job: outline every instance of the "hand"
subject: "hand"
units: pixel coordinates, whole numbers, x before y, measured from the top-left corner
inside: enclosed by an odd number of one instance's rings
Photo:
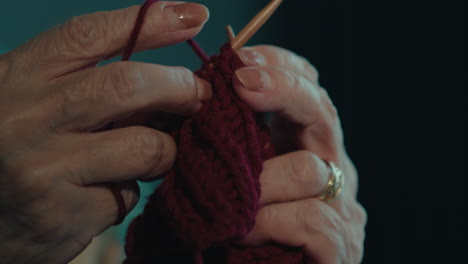
[[[10,53],[0,55],[0,246],[1,263],[67,263],[81,252],[95,237],[114,223],[118,213],[116,202],[106,184],[120,183],[127,210],[131,210],[138,200],[138,188],[134,180],[158,176],[172,165],[176,151],[175,144],[170,136],[149,128],[135,126],[103,131],[100,127],[142,111],[164,111],[188,115],[201,108],[203,102],[211,97],[211,85],[184,68],[132,62],[119,62],[96,68],[99,62],[122,53],[130,35],[140,7],[136,6],[126,9],[81,16],[38,36]],[[182,4],[178,2],[160,2],[151,6],[137,45],[137,50],[153,49],[183,41],[197,34],[209,16],[206,8],[197,4]]]
[[[345,263],[360,263],[363,253],[364,231],[367,216],[361,205],[356,201],[357,187],[357,173],[344,148],[342,131],[337,112],[325,90],[318,84],[318,73],[308,61],[288,51],[270,46],[259,46],[243,49],[239,53],[247,67],[238,70],[233,81],[234,86],[239,96],[257,112],[273,112],[272,133],[275,147],[281,155],[265,162],[264,170],[260,177],[262,192],[260,199],[261,208],[257,216],[255,227],[240,244],[247,246],[258,246],[272,242],[294,247],[302,247],[310,263],[326,264]],[[334,200],[328,203],[320,201],[317,197],[326,187],[331,172],[324,160],[335,162],[344,171],[345,181],[341,194]]]

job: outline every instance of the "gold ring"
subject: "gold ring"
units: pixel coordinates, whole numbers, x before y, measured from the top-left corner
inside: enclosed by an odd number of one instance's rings
[[[341,192],[344,181],[343,171],[339,168],[336,165],[336,164],[330,161],[325,161],[329,167],[331,172],[330,174],[330,178],[325,189],[318,197],[321,201],[328,202],[330,202],[336,198],[340,193]]]

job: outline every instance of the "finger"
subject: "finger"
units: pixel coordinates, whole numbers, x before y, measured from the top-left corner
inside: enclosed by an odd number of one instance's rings
[[[180,67],[174,67],[134,62],[119,62],[87,71],[73,78],[69,78],[62,89],[53,92],[57,99],[60,110],[56,112],[57,130],[84,130],[95,129],[115,119],[120,119],[122,115],[130,115],[136,112],[157,110],[181,114],[193,113],[202,107],[202,103],[212,97],[211,84],[193,74],[190,70]]]
[[[246,47],[241,49],[238,53],[240,57],[246,66],[274,66],[288,69],[293,72],[306,78],[314,84],[318,86],[318,81],[319,75],[317,69],[305,58],[291,51],[279,47],[268,45],[258,45],[260,46]]]
[[[293,123],[303,126],[307,126],[318,123],[335,122],[337,118],[336,111],[323,88],[318,87],[304,77],[286,69],[273,66],[255,66],[242,68],[236,71],[233,81],[233,84],[240,97],[256,111],[265,112],[277,112]]]
[[[253,229],[244,239],[240,244],[246,246],[260,246],[272,242],[293,247],[301,247],[310,260],[308,263],[318,263],[322,264],[347,263],[347,251],[344,224],[335,210],[317,199],[309,199],[287,203],[269,205],[260,209],[256,219],[256,223]]]
[[[264,169],[260,177],[260,181],[262,190],[259,203],[263,206],[273,203],[281,203],[295,201],[318,196],[326,187],[330,173],[330,169],[322,160],[312,153],[307,151],[299,151],[276,157],[264,163]]]
[[[26,49],[30,56],[34,58],[32,65],[42,69],[46,64],[49,73],[62,74],[88,66],[92,66],[103,60],[121,54],[127,45],[141,6],[134,6],[129,8],[112,11],[94,13],[73,18],[68,22],[45,33],[32,40],[21,49]],[[193,3],[161,1],[150,6],[145,17],[145,21],[141,30],[135,50],[138,51],[157,48],[177,43],[193,37],[199,32],[209,16],[208,9],[202,5]]]
[[[153,112],[140,112],[138,113],[137,113],[113,122],[112,127],[113,129],[117,128],[121,128],[133,126],[150,126],[151,121],[157,116],[157,113]]]
[[[76,170],[77,172],[69,176],[69,181],[80,186],[86,186],[92,184],[115,182],[123,182],[135,180],[154,178],[160,175],[171,167],[175,158],[176,148],[174,140],[168,135],[150,128],[142,127],[129,127],[127,128],[117,129],[104,132],[84,135],[82,133],[76,140],[81,147],[75,151],[76,159],[82,163],[77,165],[80,169]]]
[[[287,69],[270,66],[256,66],[242,68],[236,71],[233,81],[233,85],[239,95],[253,110],[261,112],[275,112],[272,124],[274,131],[283,131],[279,133],[273,133],[273,141],[277,149],[277,153],[285,153],[301,149],[311,151],[323,159],[338,162],[338,157],[342,152],[342,130],[336,110],[325,90],[315,85],[307,79]]]
[[[116,194],[113,195],[117,206],[117,210],[118,214],[116,218],[114,218],[114,225],[122,223],[124,219],[134,208],[138,202],[140,195],[140,190],[138,185],[136,181],[126,181],[128,182],[109,183],[111,184],[107,187],[114,190],[110,192],[117,192],[119,197],[116,197]],[[121,198],[123,201],[123,205],[119,204]],[[122,213],[124,218],[120,219],[121,216]]]
[[[107,184],[97,184],[80,188],[86,188],[88,202],[87,209],[95,213],[87,220],[95,226],[97,235],[104,231],[115,223],[120,213],[118,204],[115,197],[112,193]],[[139,185],[134,181],[130,181],[128,182],[120,183],[119,186],[120,191],[125,204],[125,210],[124,214],[127,215],[134,209],[139,200],[140,194]]]

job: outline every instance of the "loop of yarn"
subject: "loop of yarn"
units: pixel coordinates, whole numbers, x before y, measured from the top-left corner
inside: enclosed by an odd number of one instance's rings
[[[133,52],[144,21],[147,12],[150,6],[155,3],[159,1],[160,0],[147,0],[142,6],[139,11],[135,25],[130,37],[129,41],[123,55],[122,61],[128,61],[130,58]]]
[[[116,201],[116,202],[118,209],[118,214],[116,220],[113,225],[116,226],[121,224],[124,220],[127,214],[127,211],[125,203],[123,196],[121,192],[121,188],[119,188],[116,186],[110,186],[109,188]]]
[[[236,246],[233,242],[241,240],[253,227],[259,209],[260,185],[259,178],[264,161],[276,156],[270,143],[271,136],[261,114],[255,113],[243,102],[237,96],[231,84],[234,72],[244,65],[230,45],[226,44],[221,49],[220,54],[205,62],[201,70],[195,74],[210,82],[214,90],[213,99],[205,104],[199,112],[190,118],[173,117],[162,121],[156,120],[158,124],[164,123],[171,133],[178,145],[178,152],[175,165],[166,175],[163,183],[149,198],[143,213],[134,220],[128,230],[126,245],[127,258],[125,264],[185,263],[206,264],[296,264],[306,263],[301,249],[286,247],[274,244],[255,248]]]

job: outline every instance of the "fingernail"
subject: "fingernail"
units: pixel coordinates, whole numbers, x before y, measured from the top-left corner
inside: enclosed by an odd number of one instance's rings
[[[237,70],[235,74],[236,77],[234,81],[236,82],[240,82],[240,86],[241,85],[247,89],[254,91],[261,91],[271,86],[271,80],[269,74],[266,72],[258,69],[252,68],[242,68]]]
[[[204,6],[200,4],[190,3],[185,3],[166,7],[171,11],[172,11],[174,16],[176,17],[178,21],[177,25],[177,29],[187,29],[197,27],[203,25],[207,21],[209,17],[209,13],[208,9]]]
[[[248,66],[253,66],[264,65],[265,61],[264,62],[264,57],[259,53],[252,49],[246,48],[242,49],[238,52],[238,53],[241,59],[247,67]]]

